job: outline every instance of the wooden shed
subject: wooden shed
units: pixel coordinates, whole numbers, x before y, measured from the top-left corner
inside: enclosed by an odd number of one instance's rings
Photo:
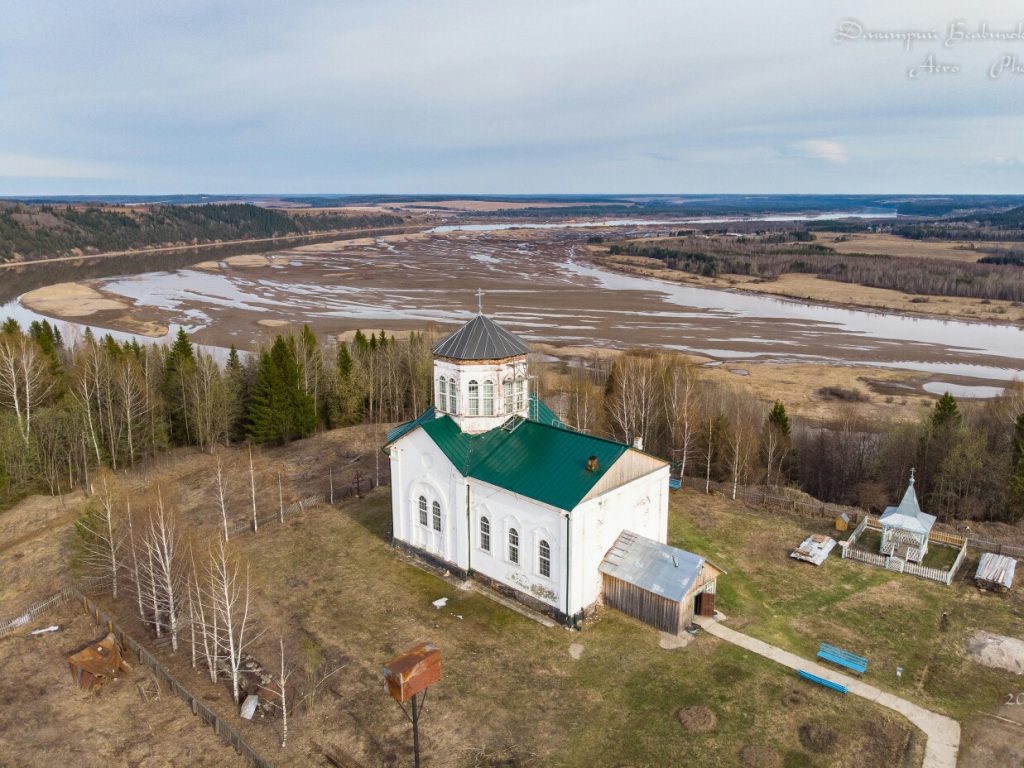
[[[691,624],[694,615],[713,616],[715,612],[716,579],[725,572],[700,556],[624,530],[598,567],[602,575],[604,602],[611,607],[670,634],[679,634]]]

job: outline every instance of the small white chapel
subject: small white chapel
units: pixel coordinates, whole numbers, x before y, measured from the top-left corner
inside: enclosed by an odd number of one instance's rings
[[[393,543],[452,573],[476,579],[566,623],[574,623],[601,599],[603,563],[623,533],[665,550],[661,561],[681,565],[680,551],[667,546],[669,464],[629,445],[575,431],[563,424],[532,390],[527,364],[528,344],[481,313],[434,346],[434,405],[414,420],[398,426],[388,434],[386,448],[391,460]],[[680,571],[676,580],[692,582],[695,576]],[[616,568],[621,568],[621,550],[616,550]],[[652,590],[679,588],[665,583]],[[714,581],[701,589],[713,593]]]

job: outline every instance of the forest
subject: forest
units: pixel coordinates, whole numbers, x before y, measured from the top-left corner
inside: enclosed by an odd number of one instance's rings
[[[432,403],[432,336],[413,332],[407,339],[357,332],[352,341],[328,350],[308,327],[276,338],[259,351],[243,356],[232,347],[223,366],[193,344],[182,330],[171,345],[122,344],[88,333],[70,344],[46,320],[22,329],[11,319],[0,328],[0,497],[6,505],[31,492],[59,494],[85,486],[103,468],[118,470],[178,445],[209,452],[217,445],[244,442],[279,444],[325,429],[361,423],[393,423],[418,416]],[[783,402],[763,403],[741,387],[708,381],[698,367],[678,355],[633,350],[610,358],[596,355],[567,362],[533,362],[540,394],[567,426],[627,442],[640,438],[647,450],[673,462],[675,473],[733,485],[793,486],[824,500],[879,510],[901,494],[913,466],[924,508],[946,521],[975,520],[1014,523],[1024,520],[1024,385],[1011,386],[1002,397],[963,405],[947,394],[927,413],[912,421],[879,422],[862,419],[854,405],[839,405],[834,419],[824,425],[789,416]]]
[[[348,214],[331,211],[297,214],[245,204],[159,205],[136,207],[0,204],[0,261],[39,259],[61,256],[133,249],[172,244],[195,244],[219,241],[312,233],[335,230],[399,226],[404,222],[401,217],[389,214]]]
[[[831,280],[924,295],[963,297],[993,300],[1024,301],[1024,272],[1013,253],[973,263],[930,258],[898,257],[885,255],[838,253],[828,246],[814,241],[814,233],[798,230],[738,236],[706,236],[690,233],[670,238],[629,241],[611,244],[608,253],[652,258],[662,262],[668,268],[711,277],[725,274],[746,275],[769,281],[787,273],[807,273]]]

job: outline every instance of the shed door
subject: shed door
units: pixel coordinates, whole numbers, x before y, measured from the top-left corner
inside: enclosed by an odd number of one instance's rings
[[[713,617],[715,612],[715,592],[702,592],[695,597],[695,613],[700,616]]]

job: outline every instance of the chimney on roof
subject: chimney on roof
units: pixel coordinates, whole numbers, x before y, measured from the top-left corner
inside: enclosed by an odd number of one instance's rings
[[[599,469],[599,464],[598,459],[596,455],[591,455],[587,461],[586,467],[587,471],[592,472],[597,472]]]
[[[633,448],[642,451],[643,449],[643,436],[636,436],[633,441]]]

